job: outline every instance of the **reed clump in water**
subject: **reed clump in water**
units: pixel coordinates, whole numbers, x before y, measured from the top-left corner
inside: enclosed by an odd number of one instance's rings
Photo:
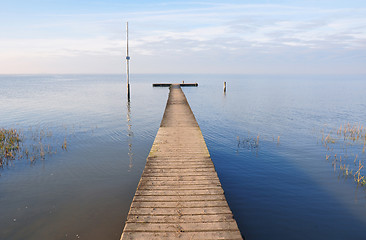
[[[264,137],[259,134],[258,133],[256,137],[249,137],[250,133],[248,131],[248,137],[242,138],[241,139],[238,135],[236,139],[237,141],[237,151],[240,147],[241,148],[249,150],[255,150],[257,151],[260,145],[260,138],[262,142],[269,142],[268,140],[266,141],[266,137]],[[281,145],[280,144],[280,135],[278,135],[277,138],[277,146]],[[275,138],[273,135],[272,140],[272,142],[275,143]]]
[[[11,128],[9,129],[4,128],[0,128],[0,168],[3,168],[4,166],[11,165],[14,160],[19,160],[23,159],[28,160],[32,165],[38,160],[45,160],[47,156],[50,156],[57,153],[57,149],[67,150],[66,147],[66,135],[62,145],[58,143],[57,139],[61,136],[55,136],[50,130],[43,128],[39,128],[33,129],[31,127],[25,131]]]
[[[238,135],[237,139],[237,147],[240,148],[244,148],[249,150],[256,149],[259,147],[259,136],[258,134],[256,138],[252,138],[248,137],[241,140]]]
[[[10,160],[14,159],[19,151],[20,145],[21,139],[22,141],[20,134],[14,129],[7,129],[1,128],[0,131],[0,166],[2,166]]]
[[[67,145],[66,136],[62,145],[62,149],[65,150],[67,150]]]
[[[366,136],[366,129],[362,126],[364,125],[347,123],[342,125],[336,130],[330,131],[325,135],[323,130],[322,141],[322,145],[327,149],[326,158],[327,161],[331,160],[335,171],[339,171],[344,177],[349,178],[347,177],[353,178],[355,182],[359,185],[366,187],[366,178],[364,170],[364,163],[366,158],[365,154]]]

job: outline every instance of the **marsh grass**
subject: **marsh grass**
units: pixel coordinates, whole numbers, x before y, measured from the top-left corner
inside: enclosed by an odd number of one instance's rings
[[[67,150],[67,143],[66,136],[62,145],[62,149],[64,150]]]
[[[15,159],[20,148],[21,137],[18,131],[14,129],[6,129],[2,128],[1,130],[0,128],[0,164],[1,168],[4,164],[7,164],[9,160]]]
[[[250,150],[257,149],[259,146],[259,136],[258,134],[256,138],[254,138],[248,137],[241,140],[238,135],[237,139],[237,146],[238,148],[242,148]]]
[[[58,149],[65,150],[67,146],[66,135],[62,144],[58,143],[59,136],[55,135],[52,131],[47,128],[33,128],[31,127],[27,130],[16,129],[10,128],[11,129],[1,128],[0,131],[0,168],[11,165],[16,160],[28,160],[31,164],[35,164],[37,160],[45,160],[54,154],[56,154]]]
[[[325,157],[327,161],[331,160],[334,171],[347,178],[351,178],[359,185],[366,187],[366,182],[365,171],[364,167],[365,161],[366,129],[362,126],[364,125],[347,123],[334,130],[322,130],[322,134],[321,143],[325,147],[326,151]]]
[[[246,149],[251,151],[255,150],[255,152],[258,152],[258,150],[260,147],[260,142],[272,142],[259,134],[255,137],[254,136],[250,137],[251,134],[248,131],[248,136],[244,138],[240,138],[238,135],[236,139],[237,141],[237,151],[238,153],[239,149]],[[277,141],[276,143],[278,147],[280,144],[280,136],[277,137]],[[275,143],[275,138],[273,135],[272,140],[273,143]]]

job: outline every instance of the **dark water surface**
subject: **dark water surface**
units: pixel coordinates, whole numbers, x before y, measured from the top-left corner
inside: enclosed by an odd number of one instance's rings
[[[366,116],[366,80],[364,76],[287,76],[191,75],[135,75],[131,77],[131,103],[127,105],[124,75],[17,75],[10,76],[2,75],[0,79],[0,128],[14,128],[20,130],[25,138],[23,145],[39,155],[39,145],[50,148],[44,158],[13,160],[0,171],[0,239],[119,239],[130,204],[163,114],[168,94],[168,88],[152,88],[151,84],[155,82],[199,82],[199,88],[185,88],[184,91],[201,128],[230,206],[241,230],[246,239],[366,239],[366,188],[355,182],[353,175],[346,176],[340,168],[340,155],[344,164],[355,173],[360,163],[364,164],[366,155],[362,150],[365,141],[362,137]],[[324,146],[324,137],[328,135],[337,138],[337,129],[348,124],[360,131],[360,139],[349,141],[341,136]],[[228,83],[227,93],[223,94],[223,81]],[[61,147],[66,140],[67,149]]]

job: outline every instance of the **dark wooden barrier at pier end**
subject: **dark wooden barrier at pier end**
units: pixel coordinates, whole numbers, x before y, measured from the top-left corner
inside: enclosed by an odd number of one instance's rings
[[[185,87],[197,87],[198,85],[198,83],[181,83],[177,85],[180,85],[178,86]],[[154,82],[153,87],[169,87],[173,84],[171,83],[155,83]]]

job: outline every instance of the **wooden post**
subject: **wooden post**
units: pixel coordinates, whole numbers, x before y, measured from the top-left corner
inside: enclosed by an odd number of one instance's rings
[[[126,46],[127,44],[126,49],[126,66],[127,82],[127,93],[128,101],[130,101],[130,90],[129,73],[129,62],[130,58],[129,54],[128,37],[128,22],[126,22]]]

